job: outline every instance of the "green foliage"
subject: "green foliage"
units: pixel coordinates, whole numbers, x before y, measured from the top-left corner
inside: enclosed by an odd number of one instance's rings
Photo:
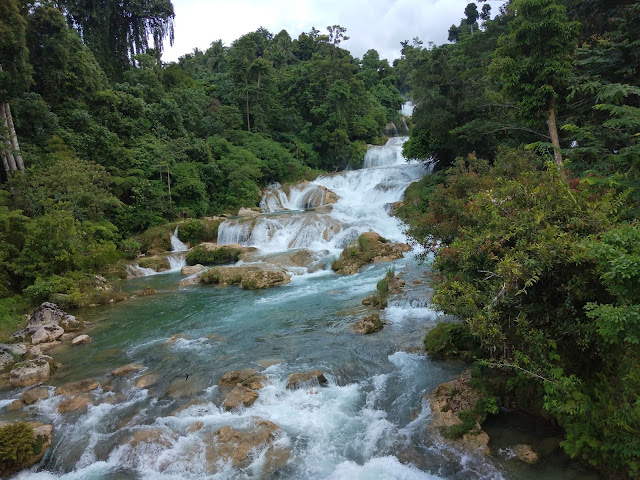
[[[120,250],[123,254],[126,259],[130,260],[135,259],[140,251],[141,247],[141,243],[134,239],[130,238],[129,239],[125,239],[120,242],[119,247]]]
[[[186,261],[188,265],[194,265],[198,264],[205,265],[217,265],[237,262],[240,258],[241,250],[222,246],[213,250],[210,250],[201,246],[196,246],[190,250],[186,257]]]
[[[17,295],[5,298],[0,298],[0,341],[8,339],[11,334],[23,327],[26,322],[25,312],[26,312],[28,306],[23,297]]]
[[[155,256],[151,257],[143,257],[138,260],[138,265],[143,268],[151,269],[157,272],[168,270],[170,268],[170,264],[168,258],[164,256]]]
[[[428,331],[424,339],[425,350],[430,357],[439,358],[456,357],[462,355],[467,355],[472,351],[477,350],[478,346],[477,342],[470,333],[466,325],[455,323],[437,323],[435,327]]]
[[[35,440],[33,437],[33,429],[25,423],[19,422],[15,422],[0,428],[0,473],[11,470],[21,465],[30,457],[34,454]]]
[[[463,410],[456,413],[462,423],[449,426],[450,427],[444,427],[441,433],[447,438],[453,440],[461,438],[475,428],[476,422],[477,422],[476,415],[472,410]]]

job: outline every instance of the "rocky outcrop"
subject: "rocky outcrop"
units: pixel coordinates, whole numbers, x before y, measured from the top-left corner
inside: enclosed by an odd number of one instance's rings
[[[351,243],[344,248],[339,258],[333,262],[332,269],[338,273],[345,274],[355,274],[364,265],[371,263],[392,261],[403,257],[403,253],[408,251],[412,248],[408,244],[400,243],[392,243],[374,232],[366,232],[359,236],[357,240]]]
[[[190,276],[201,272],[206,269],[205,268],[204,266],[200,264],[196,264],[196,265],[182,267],[181,271],[180,272],[181,276]]]
[[[0,422],[0,435],[15,438],[16,435],[24,434],[29,435],[29,429],[33,440],[30,453],[18,460],[12,459],[5,463],[0,463],[0,478],[7,478],[11,474],[30,467],[34,465],[40,461],[46,451],[52,445],[53,425],[45,424],[38,422],[17,423]]]
[[[254,390],[239,383],[233,390],[226,395],[222,405],[228,411],[235,410],[241,407],[250,407],[260,395]]]
[[[201,283],[208,284],[231,285],[239,285],[241,288],[250,290],[267,288],[289,284],[291,279],[284,269],[279,268],[266,265],[242,265],[244,266],[222,267],[214,267],[202,273],[201,278]]]
[[[34,345],[54,342],[64,335],[66,330],[73,332],[81,330],[84,326],[84,322],[76,317],[65,312],[56,305],[49,302],[44,302],[33,312],[27,325],[25,328],[16,332],[12,336],[14,340],[29,342]]]
[[[36,387],[24,391],[21,396],[21,400],[27,405],[31,405],[39,400],[46,399],[49,397],[49,390],[43,387]]]
[[[369,334],[374,333],[380,331],[383,327],[383,323],[380,319],[379,314],[373,314],[368,316],[364,317],[353,326],[353,330],[357,333],[364,334]]]
[[[152,255],[154,256],[143,257],[139,258],[137,262],[141,268],[147,268],[159,272],[165,271],[170,269],[170,265],[169,261],[167,257],[162,255]]]
[[[475,407],[478,400],[482,397],[482,393],[470,385],[471,375],[467,373],[452,381],[441,384],[431,392],[424,395],[430,406],[433,419],[429,426],[430,430],[444,441],[448,441],[463,448],[485,454],[489,454],[489,437],[479,423],[481,416],[475,413]]]
[[[10,373],[10,383],[14,388],[24,387],[47,381],[50,375],[52,359],[43,355],[39,357],[16,364]]]
[[[219,381],[219,386],[224,387],[232,387],[244,382],[255,377],[259,374],[258,370],[252,369],[245,369],[243,370],[234,370],[227,372],[223,374]],[[262,375],[261,378],[265,378]]]
[[[214,473],[219,466],[230,462],[234,468],[246,468],[253,460],[264,452],[264,460],[262,475],[268,475],[276,470],[285,466],[290,456],[290,449],[279,445],[278,439],[283,438],[285,434],[279,426],[269,421],[263,420],[257,420],[253,427],[247,430],[237,430],[227,426],[221,428],[205,440],[206,446],[206,458],[209,469]]]
[[[255,207],[249,208],[247,208],[241,207],[236,215],[240,217],[249,216],[257,216],[261,214],[261,210]]]
[[[318,370],[295,373],[290,374],[287,380],[286,388],[290,390],[296,390],[300,388],[313,387],[320,386],[326,384],[327,380],[322,371]]]

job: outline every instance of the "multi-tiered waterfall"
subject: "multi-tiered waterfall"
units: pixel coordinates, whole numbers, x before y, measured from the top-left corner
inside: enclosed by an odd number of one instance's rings
[[[406,241],[399,220],[388,215],[386,206],[401,200],[408,185],[425,174],[425,168],[421,162],[408,163],[402,155],[402,146],[407,137],[397,137],[389,140],[385,146],[371,148],[366,155],[364,162],[366,168],[321,176],[314,181],[292,187],[286,191],[277,185],[267,189],[261,203],[264,214],[256,217],[232,219],[219,226],[218,244],[238,244],[257,247],[263,251],[272,252],[303,248],[319,251],[328,251],[333,255],[365,231],[374,231],[393,241]],[[334,193],[338,198],[334,204],[326,205],[324,200],[329,193]]]

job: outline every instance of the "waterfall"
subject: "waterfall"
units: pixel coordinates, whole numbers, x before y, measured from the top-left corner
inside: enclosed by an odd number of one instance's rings
[[[276,215],[263,215],[249,219],[231,219],[221,224],[218,233],[218,244],[237,244],[256,247],[265,252],[280,252],[290,249],[304,248],[319,251],[327,250],[334,256],[347,244],[365,231],[374,231],[392,241],[406,242],[400,220],[390,217],[386,210],[387,204],[401,201],[408,185],[422,177],[427,171],[421,162],[408,163],[402,155],[402,146],[408,137],[394,137],[383,146],[371,148],[364,161],[367,168],[320,176],[315,181],[292,187],[288,194],[279,186],[273,185],[264,192],[261,205],[264,212],[287,212]],[[319,207],[328,191],[335,193],[338,198],[330,210],[300,211],[311,205]]]
[[[401,111],[402,115],[409,117],[411,117],[415,108],[415,105],[410,101],[408,101],[402,106]]]
[[[179,240],[178,235],[178,226],[176,226],[176,227],[172,236],[171,235],[171,240],[172,252],[183,252],[188,251],[188,247],[183,242]]]

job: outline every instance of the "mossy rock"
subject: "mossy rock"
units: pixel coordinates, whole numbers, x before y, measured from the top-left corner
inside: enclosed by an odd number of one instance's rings
[[[218,265],[235,263],[239,260],[243,250],[223,246],[219,248],[212,250],[202,246],[196,246],[188,252],[186,259],[186,263],[191,266],[196,264],[207,265]]]
[[[150,257],[144,257],[139,259],[138,263],[139,267],[151,269],[157,272],[165,271],[170,269],[170,265],[169,261],[167,257],[159,256],[154,256]]]
[[[363,318],[352,327],[356,333],[371,334],[380,331],[383,327],[383,323],[378,314],[373,314]]]

